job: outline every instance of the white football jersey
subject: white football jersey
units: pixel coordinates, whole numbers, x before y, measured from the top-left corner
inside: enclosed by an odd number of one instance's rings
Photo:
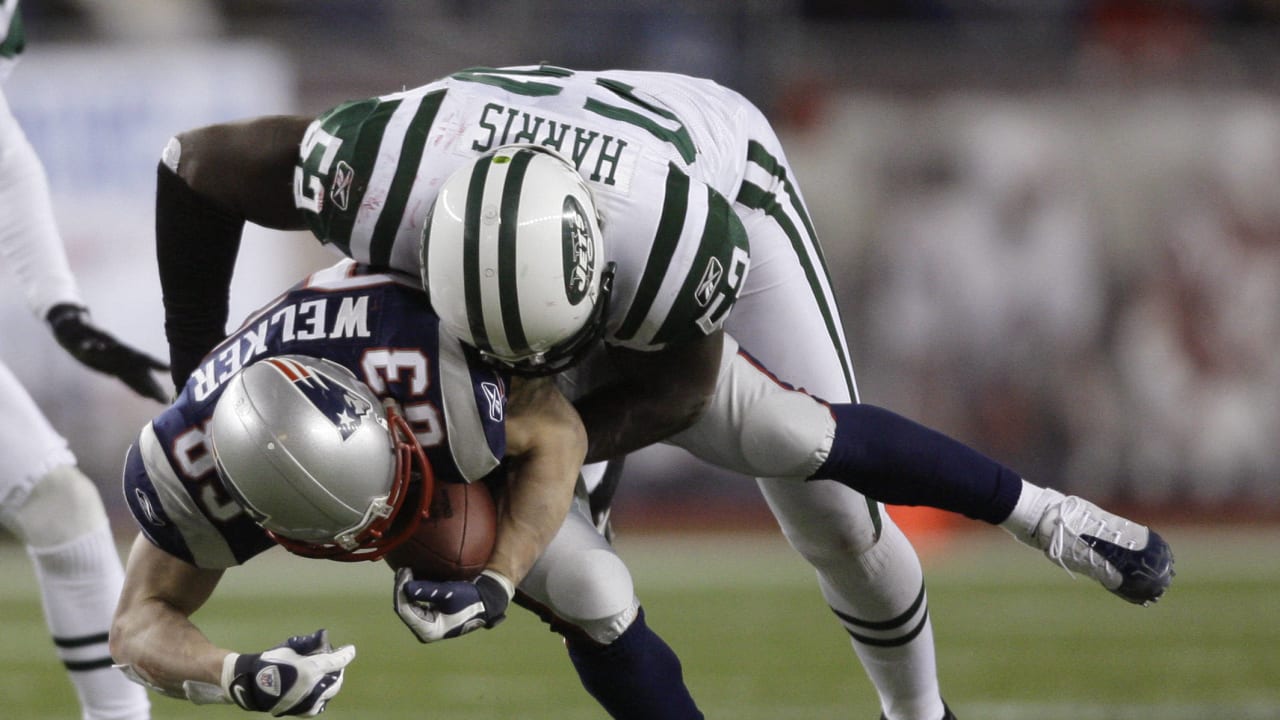
[[[710,81],[663,73],[615,71],[585,72],[545,66],[466,70],[419,88],[342,105],[321,115],[310,127],[301,146],[293,191],[316,236],[361,262],[419,275],[418,246],[426,215],[442,182],[464,162],[505,144],[529,143],[551,148],[575,165],[592,189],[601,218],[607,260],[617,263],[606,333],[608,342],[638,349],[653,349],[718,330],[734,303],[750,264],[745,229],[732,208],[748,163],[745,98]]]

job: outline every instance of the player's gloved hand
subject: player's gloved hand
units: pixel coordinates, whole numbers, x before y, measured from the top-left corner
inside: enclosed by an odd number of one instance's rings
[[[112,336],[90,323],[87,308],[63,302],[51,308],[45,317],[58,343],[80,362],[95,370],[117,377],[138,394],[166,403],[170,400],[151,372],[168,370],[168,366],[160,361],[121,343]]]
[[[459,581],[441,582],[414,579],[410,568],[401,568],[396,572],[395,581],[394,606],[398,615],[421,642],[426,643],[457,637],[482,627],[491,629],[504,619],[506,609],[514,595],[514,586],[510,580],[497,572],[485,570],[473,581]]]
[[[293,715],[311,717],[323,712],[328,701],[338,693],[342,685],[345,667],[356,657],[355,646],[348,645],[335,649],[329,643],[326,630],[321,629],[312,634],[291,637],[279,646],[258,654],[230,654],[224,661],[221,680],[222,689],[228,699],[246,710],[268,712],[274,716]]]

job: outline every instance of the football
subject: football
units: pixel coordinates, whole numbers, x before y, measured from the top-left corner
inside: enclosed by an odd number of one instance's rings
[[[484,483],[453,483],[439,482],[430,506],[430,517],[422,520],[413,534],[385,556],[386,562],[394,568],[409,567],[413,570],[415,578],[442,581],[474,579],[484,569],[491,555],[495,540],[497,516],[494,498]]]

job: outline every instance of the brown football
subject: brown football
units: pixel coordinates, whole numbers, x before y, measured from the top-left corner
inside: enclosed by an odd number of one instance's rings
[[[484,569],[494,548],[497,521],[495,502],[487,486],[480,482],[468,484],[439,482],[430,507],[430,517],[421,521],[413,535],[386,555],[385,561],[394,568],[411,567],[416,578],[440,581],[473,579]]]

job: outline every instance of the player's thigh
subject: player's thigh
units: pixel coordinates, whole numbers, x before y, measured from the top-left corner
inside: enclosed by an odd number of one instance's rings
[[[689,428],[669,438],[668,442],[711,464],[751,477],[789,477],[804,478],[815,472],[825,459],[834,437],[835,422],[830,409],[809,395],[781,382],[751,358],[738,351],[738,344],[732,336],[726,336],[716,390],[699,419]]]
[[[840,315],[822,267],[794,248],[784,229],[765,213],[755,213],[746,218],[753,256],[752,266],[746,284],[725,324],[726,331],[738,340],[742,347],[782,380],[832,402],[846,402],[854,397],[854,375]]]
[[[598,642],[607,644],[617,637],[634,619],[638,604],[630,571],[611,546],[593,525],[581,501],[576,501],[561,528],[518,587],[521,592],[558,619],[580,628]]]
[[[5,409],[0,415],[0,487],[0,508],[21,504],[35,483],[56,467],[75,464],[75,459],[64,438],[55,431],[13,374],[4,364],[0,362],[0,406]]]

